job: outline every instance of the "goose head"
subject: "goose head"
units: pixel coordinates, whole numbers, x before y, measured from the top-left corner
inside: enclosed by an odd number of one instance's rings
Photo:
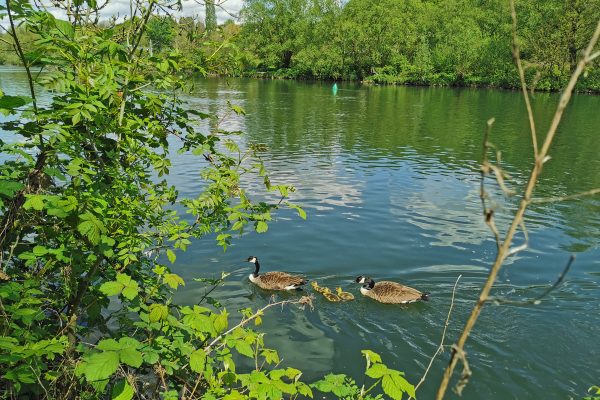
[[[359,283],[364,283],[361,288],[360,291],[363,295],[370,291],[374,287],[375,283],[373,279],[369,278],[367,278],[362,282]]]
[[[355,282],[358,283],[364,284],[365,283],[369,280],[372,278],[370,278],[362,275],[355,278]]]

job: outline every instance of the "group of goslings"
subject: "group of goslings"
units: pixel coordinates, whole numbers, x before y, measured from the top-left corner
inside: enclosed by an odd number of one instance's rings
[[[371,277],[360,276],[355,279],[356,283],[362,284],[360,291],[363,295],[382,303],[395,304],[406,304],[429,299],[428,293],[423,293],[416,289],[391,281],[383,281],[375,282]],[[294,290],[301,289],[308,281],[305,277],[284,272],[274,271],[259,274],[260,266],[259,259],[255,256],[251,256],[246,261],[254,264],[255,268],[254,272],[249,275],[250,281],[263,289],[270,290]],[[313,288],[324,295],[329,301],[349,300],[354,298],[349,292],[343,292],[339,287],[336,294],[332,293],[328,288],[322,288],[313,282]]]

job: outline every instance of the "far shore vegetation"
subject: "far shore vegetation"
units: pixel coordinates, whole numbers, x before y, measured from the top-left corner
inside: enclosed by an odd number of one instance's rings
[[[511,49],[511,20],[507,2],[503,0],[384,0],[376,2],[365,0],[246,0],[240,14],[220,25],[215,22],[214,3],[206,4],[208,18],[176,17],[164,13],[151,15],[141,45],[158,53],[175,49],[190,55],[200,71],[222,76],[246,76],[260,78],[353,81],[377,84],[521,88]],[[589,36],[600,16],[600,0],[551,0],[542,2],[522,1],[517,3],[519,45],[527,84],[531,90],[557,91],[566,85]],[[577,85],[577,91],[600,92],[600,66],[597,62],[590,65]],[[20,64],[6,37],[0,43],[0,64]],[[24,47],[35,54],[37,36],[21,26]],[[126,30],[131,21],[121,22],[101,21],[101,25],[115,25],[116,30]]]

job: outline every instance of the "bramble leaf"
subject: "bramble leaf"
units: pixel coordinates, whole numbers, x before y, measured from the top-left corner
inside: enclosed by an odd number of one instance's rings
[[[205,370],[204,369],[206,362],[206,354],[203,349],[198,349],[193,352],[190,356],[190,367],[194,372],[201,373]]]
[[[149,317],[150,322],[155,322],[166,319],[168,315],[168,308],[166,305],[158,304],[154,304],[150,305],[149,310],[150,310]]]
[[[95,353],[88,357],[83,368],[83,372],[85,375],[87,380],[91,382],[104,380],[109,378],[117,369],[119,365],[119,356],[117,352],[113,351],[105,351],[101,353]]]
[[[382,380],[382,385],[383,391],[393,399],[401,399],[405,392],[409,394],[410,396],[415,397],[415,390],[413,386],[404,378],[400,374],[395,371],[397,373],[392,373],[384,376]]]
[[[262,221],[257,221],[255,230],[259,233],[263,233],[267,231],[268,229],[268,225],[266,222]]]
[[[131,400],[135,394],[134,390],[126,380],[122,379],[113,386],[112,393],[112,400]]]
[[[178,275],[176,274],[168,273],[164,275],[163,279],[165,283],[169,286],[174,289],[178,289],[177,288],[179,285],[184,286],[185,284],[184,280]]]
[[[124,287],[122,283],[114,281],[108,281],[110,282],[106,282],[101,285],[99,290],[103,293],[108,296],[113,296],[117,295],[121,293]]]
[[[383,364],[374,364],[364,373],[371,378],[378,379],[385,375],[389,373],[388,367]]]

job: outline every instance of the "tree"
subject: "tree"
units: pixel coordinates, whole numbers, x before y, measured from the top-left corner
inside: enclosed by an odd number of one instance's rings
[[[216,9],[214,0],[205,0],[205,23],[206,31],[210,34],[216,30],[217,26]]]
[[[146,33],[153,49],[159,52],[166,48],[170,47],[172,45],[174,33],[173,28],[174,23],[169,16],[152,16],[148,22],[146,29]]]

